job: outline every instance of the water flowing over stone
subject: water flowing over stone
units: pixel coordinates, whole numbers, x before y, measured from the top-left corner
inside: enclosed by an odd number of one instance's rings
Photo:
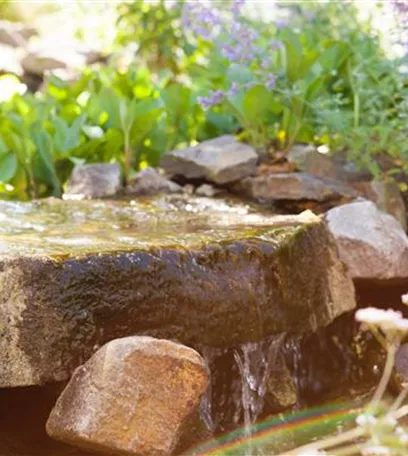
[[[190,346],[229,347],[260,341],[284,332],[309,333],[327,325],[344,312],[355,308],[354,289],[345,267],[339,260],[334,240],[321,219],[304,215],[273,217],[241,204],[209,199],[174,196],[139,202],[81,202],[53,201],[26,203],[0,203],[0,326],[2,334],[0,341],[0,387],[21,386],[68,379],[76,367],[86,361],[98,347],[112,339],[138,334],[176,340]]]
[[[250,343],[244,344],[234,351],[234,358],[238,367],[241,379],[241,388],[242,398],[240,402],[243,410],[246,433],[250,436],[250,428],[256,421],[263,410],[268,380],[272,369],[275,364],[279,349],[283,339],[282,335],[267,342]]]

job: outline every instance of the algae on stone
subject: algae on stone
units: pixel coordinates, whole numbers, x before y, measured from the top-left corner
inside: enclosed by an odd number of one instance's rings
[[[324,222],[299,216],[268,216],[245,206],[203,199],[185,201],[178,199],[157,199],[138,203],[114,202],[73,203],[69,202],[19,203],[0,203],[0,217],[5,222],[0,229],[1,254],[0,259],[0,387],[30,385],[69,378],[75,368],[88,359],[99,346],[115,338],[141,334],[177,340],[191,346],[202,344],[215,347],[226,347],[257,340],[283,332],[308,333],[328,324],[339,315],[355,306],[353,285],[344,266],[339,260],[335,243]]]

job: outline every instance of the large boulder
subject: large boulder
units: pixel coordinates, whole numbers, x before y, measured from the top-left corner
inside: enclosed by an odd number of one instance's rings
[[[200,355],[192,349],[170,341],[156,339],[149,337],[128,337],[111,341],[96,352],[86,364],[78,368],[58,400],[47,422],[47,432],[52,437],[70,444],[90,450],[107,452],[117,454],[142,456],[167,456],[172,454],[178,445],[190,419],[197,413],[201,397],[208,385],[209,379],[208,369]]]
[[[250,146],[236,140],[233,136],[227,135],[210,140],[205,141],[196,146],[187,148],[182,150],[171,151],[164,156],[161,162],[161,166],[171,175],[183,177],[187,179],[196,179],[207,180],[219,184],[224,184],[235,181],[251,175],[255,173],[258,158],[254,149]]]
[[[355,307],[354,287],[345,267],[339,259],[334,239],[323,222],[317,216],[271,216],[253,212],[247,205],[235,205],[219,200],[174,198],[129,203],[106,201],[58,201],[27,203],[0,203],[0,216],[5,230],[0,231],[0,387],[40,384],[49,381],[64,380],[102,344],[115,338],[138,334],[178,340],[190,346],[201,344],[216,347],[227,347],[264,338],[281,332],[307,333],[329,324],[338,316]]]
[[[327,213],[326,217],[330,229],[337,241],[341,258],[348,265],[352,279],[363,279],[379,281],[404,281],[408,280],[408,238],[401,226],[394,217],[379,210],[373,202],[361,199],[357,201],[334,208]]]
[[[238,184],[237,190],[241,191],[248,196],[254,199],[265,202],[271,202],[283,200],[293,200],[297,201],[306,200],[321,202],[332,200],[350,199],[358,195],[356,191],[338,181],[314,176],[304,173],[281,173],[277,174],[271,173],[247,178]]]
[[[87,199],[107,197],[117,195],[122,188],[121,179],[121,172],[119,164],[89,164],[87,165],[78,165],[74,167],[72,174],[67,186],[66,192],[64,194],[64,199]]]

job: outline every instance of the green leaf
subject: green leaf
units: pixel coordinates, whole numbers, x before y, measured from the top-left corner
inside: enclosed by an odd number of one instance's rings
[[[239,85],[244,85],[253,81],[254,80],[254,76],[253,72],[249,69],[247,65],[239,64],[231,64],[227,71],[226,78],[229,85],[233,82],[235,82]]]
[[[157,99],[148,99],[137,103],[133,103],[131,107],[133,110],[135,120],[132,127],[130,136],[133,145],[136,145],[142,141],[152,129],[160,117],[163,111],[163,106],[161,100]]]
[[[53,160],[53,153],[52,140],[50,136],[47,132],[38,130],[33,132],[33,138],[37,148],[38,157],[40,166],[38,172],[41,178],[50,185],[52,186],[53,190],[53,195],[57,197],[61,195],[61,184],[57,176]]]
[[[258,85],[251,88],[246,94],[243,101],[243,111],[246,121],[253,125],[264,124],[268,115],[271,111],[271,106],[273,98],[272,94],[266,87],[261,85]]]
[[[6,154],[0,157],[0,181],[5,182],[9,182],[15,175],[17,171],[18,167],[18,161],[16,155],[11,153]]]
[[[120,109],[120,98],[118,94],[112,89],[108,87],[104,87],[98,94],[91,97],[88,107],[88,111],[91,117],[98,122],[102,115],[106,113],[107,117],[106,124],[108,128],[121,128]]]
[[[173,83],[165,88],[161,93],[162,98],[164,101],[167,111],[168,115],[172,116],[173,119],[179,119],[186,115],[190,111],[191,105],[191,91],[189,88],[185,87],[180,84]]]
[[[121,99],[119,105],[120,118],[122,130],[127,134],[128,134],[132,127],[135,119],[135,109],[136,99],[129,103],[126,99]]]
[[[6,144],[1,135],[0,136],[0,156],[7,154],[9,150]]]

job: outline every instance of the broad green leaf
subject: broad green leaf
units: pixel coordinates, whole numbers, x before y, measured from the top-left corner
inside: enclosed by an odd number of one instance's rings
[[[40,165],[40,171],[41,176],[46,182],[52,186],[54,196],[61,196],[61,184],[57,176],[53,160],[53,156],[52,139],[47,132],[37,130],[33,132],[34,141],[37,147],[37,152]]]
[[[162,98],[166,106],[167,112],[172,117],[177,119],[187,115],[190,109],[191,105],[191,91],[189,88],[185,87],[180,84],[173,83],[165,88],[161,93]]]
[[[0,156],[7,154],[9,150],[4,140],[3,139],[2,135],[0,135]]]
[[[251,88],[246,94],[243,101],[243,110],[244,116],[247,122],[252,125],[263,124],[266,122],[268,114],[271,112],[271,106],[273,98],[272,93],[262,85],[258,85]]]
[[[58,150],[63,151],[65,150],[65,141],[68,136],[69,128],[68,124],[65,121],[65,120],[60,117],[56,116],[54,116],[53,120],[52,124],[53,123],[55,131],[54,136],[54,141],[56,146]]]
[[[234,82],[241,86],[254,81],[254,73],[249,69],[247,65],[239,64],[235,64],[230,65],[227,71],[226,77],[229,85]]]
[[[161,100],[156,100],[144,100],[135,104],[132,104],[132,108],[134,113],[134,121],[130,135],[132,144],[135,146],[142,141],[151,130],[159,119],[163,111],[163,106]]]
[[[5,154],[0,157],[0,181],[5,182],[9,182],[15,175],[17,171],[18,167],[18,161],[16,155],[12,153]]]
[[[116,92],[112,89],[108,87],[104,87],[97,95],[92,96],[88,107],[90,114],[90,116],[96,120],[99,120],[99,117],[105,112],[107,116],[106,125],[110,128],[121,128],[120,112],[119,110],[120,98]]]
[[[132,127],[135,119],[135,113],[136,99],[129,103],[126,99],[121,99],[119,106],[121,126],[123,131],[128,134]]]

